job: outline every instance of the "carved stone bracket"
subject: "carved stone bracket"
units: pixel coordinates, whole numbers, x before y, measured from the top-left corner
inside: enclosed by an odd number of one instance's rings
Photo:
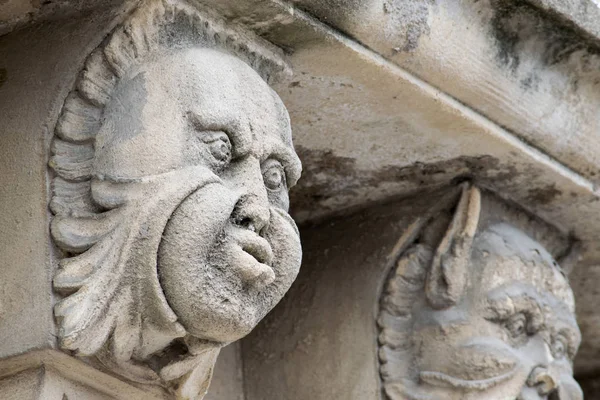
[[[89,57],[64,105],[55,130],[50,165],[55,173],[52,183],[52,237],[64,254],[54,278],[54,289],[64,297],[55,307],[61,347],[138,383],[163,385],[183,399],[202,398],[207,390],[216,356],[223,345],[245,336],[282,297],[299,271],[301,252],[297,228],[288,214],[288,190],[298,180],[301,166],[292,146],[289,117],[277,95],[264,82],[288,70],[278,50],[251,35],[227,27],[217,18],[184,1],[151,0],[143,2]]]
[[[580,388],[572,377],[572,362],[580,342],[580,333],[575,319],[573,295],[564,272],[547,249],[522,228],[507,221],[481,221],[482,196],[478,188],[463,184],[457,202],[454,194],[413,223],[396,246],[391,259],[393,264],[381,298],[378,318],[380,371],[385,397],[392,400],[407,399],[514,399],[523,400],[545,398],[579,400],[583,398]]]

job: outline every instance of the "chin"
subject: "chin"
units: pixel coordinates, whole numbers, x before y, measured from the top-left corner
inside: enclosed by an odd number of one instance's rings
[[[221,343],[227,343],[239,340],[251,332],[260,320],[259,312],[256,306],[247,299],[231,299],[218,302],[210,301],[206,302],[200,309],[189,310],[181,314],[187,314],[188,318],[180,321],[191,335],[200,339]]]

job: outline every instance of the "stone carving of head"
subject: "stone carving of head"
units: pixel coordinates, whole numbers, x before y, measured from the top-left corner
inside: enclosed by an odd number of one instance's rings
[[[478,189],[465,186],[450,222],[438,212],[418,220],[401,240],[399,255],[385,286],[379,312],[380,370],[385,395],[387,399],[434,400],[512,399],[517,400],[579,400],[583,398],[580,388],[572,377],[572,362],[580,341],[580,333],[575,320],[573,295],[564,274],[547,250],[521,230],[505,222],[487,224],[482,230],[478,229],[481,197]]]
[[[57,124],[50,165],[55,172],[51,209],[55,215],[50,229],[56,244],[65,252],[54,278],[54,288],[65,297],[55,307],[61,346],[82,356],[96,356],[106,367],[133,380],[168,385],[183,398],[201,398],[205,393],[219,347],[245,336],[282,297],[298,274],[301,252],[298,231],[288,212],[288,190],[299,179],[300,163],[292,145],[290,124],[286,109],[264,79],[285,68],[276,51],[250,37],[224,27],[218,20],[208,17],[184,2],[154,0],[143,3],[88,59],[74,91],[68,96]]]

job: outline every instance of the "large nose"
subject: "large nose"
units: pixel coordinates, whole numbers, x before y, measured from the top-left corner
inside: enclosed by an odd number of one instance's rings
[[[232,220],[234,224],[257,233],[262,236],[270,220],[270,209],[267,191],[264,185],[260,163],[255,158],[251,158],[238,167],[234,178],[236,189],[241,193],[232,213]]]
[[[553,376],[550,371],[550,369],[546,367],[539,366],[535,368],[530,374],[527,381],[527,386],[537,389],[538,394],[542,396],[547,396],[558,388],[558,377]]]
[[[553,365],[548,367],[540,366],[534,368],[527,381],[527,385],[532,388],[536,389],[539,396],[551,400],[583,400],[583,394],[579,386],[572,376],[561,372]]]

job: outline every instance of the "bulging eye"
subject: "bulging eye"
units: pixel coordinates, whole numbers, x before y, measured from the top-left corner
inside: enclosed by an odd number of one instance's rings
[[[283,168],[280,163],[274,160],[272,160],[263,167],[263,180],[265,185],[269,190],[276,191],[280,190],[286,186],[285,173]]]
[[[554,358],[558,359],[563,358],[567,355],[568,346],[566,341],[564,337],[559,336],[552,341],[551,350],[552,353]]]
[[[505,323],[505,326],[508,332],[513,339],[518,339],[529,334],[528,329],[528,320],[525,314],[521,313],[518,313],[509,318]]]
[[[227,134],[221,131],[212,131],[206,132],[203,136],[202,141],[208,145],[208,150],[215,160],[221,163],[227,163],[231,160],[232,148],[231,143]]]

